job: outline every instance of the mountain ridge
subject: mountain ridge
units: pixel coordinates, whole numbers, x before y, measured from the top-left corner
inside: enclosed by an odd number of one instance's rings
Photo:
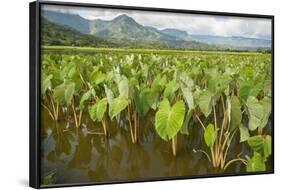
[[[85,34],[89,34],[109,40],[127,46],[139,46],[152,47],[180,48],[203,49],[224,49],[228,48],[237,49],[247,49],[270,48],[271,44],[270,40],[263,39],[249,38],[238,36],[227,37],[210,35],[190,34],[186,31],[178,29],[170,28],[163,29],[161,30],[153,27],[141,25],[131,17],[125,14],[119,15],[111,20],[105,20],[99,19],[89,20],[84,18],[77,14],[64,13],[52,11],[43,11],[43,16],[51,21],[61,25],[68,26]]]

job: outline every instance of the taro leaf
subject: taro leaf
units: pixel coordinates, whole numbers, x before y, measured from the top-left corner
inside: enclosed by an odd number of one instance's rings
[[[213,93],[218,95],[224,92],[228,87],[229,86],[230,80],[231,79],[229,74],[224,73],[221,77],[220,75],[218,76],[212,77],[208,82],[208,89]]]
[[[239,92],[239,96],[243,102],[246,102],[249,96],[253,96],[255,97],[257,96],[259,92],[261,87],[260,86],[259,84],[255,84],[251,81],[246,81],[241,84]]]
[[[231,105],[230,122],[230,130],[232,131],[237,127],[240,125],[242,117],[241,106],[239,99],[238,100],[237,96],[232,96],[231,99]]]
[[[247,127],[245,127],[242,125],[241,124],[239,128],[240,130],[240,142],[242,142],[247,141],[250,135]]]
[[[268,119],[271,113],[271,99],[268,97],[264,97],[260,102],[263,107],[264,114],[262,118],[262,120],[260,126],[260,127],[264,128],[268,122]]]
[[[243,84],[242,82],[242,84],[239,91],[239,96],[242,100],[246,102],[247,99],[250,91],[252,87],[252,85],[248,84],[244,82]]]
[[[167,79],[165,74],[163,77],[159,78],[159,80],[154,80],[152,86],[154,86],[154,83],[155,85],[160,87],[160,89],[164,89],[163,88],[167,83]],[[158,76],[160,76],[159,74]]]
[[[181,88],[182,91],[186,102],[187,102],[189,109],[194,109],[195,105],[194,107],[194,100],[192,92],[189,88]]]
[[[94,121],[98,120],[97,119],[96,112],[97,107],[96,104],[94,105],[89,107],[88,112],[90,116],[90,118]]]
[[[96,102],[97,103],[89,108],[89,112],[90,116],[93,121],[97,121],[96,120],[100,122],[100,120],[101,122],[104,116],[105,111],[106,113],[107,103],[107,99],[105,98],[102,99]]]
[[[247,104],[249,113],[249,128],[252,132],[253,131],[259,127],[263,128],[264,127],[265,127],[268,121],[271,111],[271,102],[270,98],[266,97],[263,99],[259,101],[254,97],[253,96],[249,96],[247,100]]]
[[[75,83],[73,82],[64,82],[64,83],[58,86],[54,89],[54,97],[56,101],[57,102],[62,105],[66,105],[68,106],[70,104],[74,94],[75,90]]]
[[[80,110],[83,110],[84,109],[84,105],[85,101],[90,100],[88,99],[92,96],[95,96],[95,90],[93,89],[91,89],[89,90],[83,94],[80,100],[79,107]]]
[[[110,105],[109,106],[109,115],[111,119],[111,120],[127,107],[128,103],[127,97],[126,99],[124,96],[118,96],[117,98],[113,99]]]
[[[208,80],[208,88],[211,92],[215,94],[218,93],[221,86],[222,85],[221,82],[220,78],[217,76],[216,77],[212,77],[212,78]]]
[[[263,117],[263,107],[255,97],[251,96],[247,98],[247,103],[249,114],[249,129],[252,131],[256,129],[260,126],[261,122],[261,120]]]
[[[264,142],[264,157],[266,158],[271,155],[272,151],[272,139],[270,135],[266,135]]]
[[[211,112],[212,108],[212,98],[213,94],[209,91],[208,90],[204,90],[197,94],[199,96],[196,98],[197,102],[196,103],[198,104],[200,109],[205,116],[206,117],[208,117]]]
[[[188,129],[188,125],[190,120],[192,117],[194,111],[193,109],[189,109],[185,116],[184,122],[182,127],[181,128],[180,133],[181,131],[181,134],[189,135]]]
[[[43,96],[48,89],[50,90],[52,87],[51,79],[53,78],[53,75],[51,74],[49,75],[45,78],[43,79],[41,89],[41,93]]]
[[[92,72],[90,76],[90,80],[91,84],[95,84],[97,85],[103,82],[104,82],[104,81],[106,78],[106,73],[105,75],[102,71],[98,70],[96,70]]]
[[[159,97],[160,95],[157,89],[153,88],[151,88],[150,93],[150,99],[151,97],[150,102],[150,107],[154,110],[156,110],[158,105]]]
[[[258,152],[254,152],[254,154],[252,158],[250,158],[247,156],[246,155],[247,162],[246,171],[249,172],[253,172],[264,171],[266,170],[266,166],[264,160],[264,159]]]
[[[70,83],[66,85],[65,92],[65,99],[66,105],[70,105],[72,99],[75,91],[75,83],[71,82]]]
[[[167,141],[171,139],[178,133],[182,126],[184,120],[185,110],[185,106],[183,101],[179,101],[177,102],[172,106],[171,107],[169,101],[166,97],[159,105],[159,109],[156,113],[155,120],[155,124],[156,130],[158,134],[162,139]]]
[[[112,90],[108,88],[107,85],[104,85],[106,95],[108,103],[111,104],[112,100],[114,99],[114,95],[112,91],[110,91]]]
[[[134,77],[132,77],[131,79],[130,77],[129,84],[129,97],[132,97],[134,95],[136,87],[138,90],[139,88],[139,84],[138,80]]]
[[[179,76],[179,79],[181,83],[181,87],[182,86],[189,88],[193,88],[194,86],[194,82],[186,73],[182,72]]]
[[[167,85],[166,83],[166,87],[164,91],[164,98],[168,98],[172,96],[174,92],[176,92],[179,87],[179,85],[178,85],[176,80],[174,80],[170,81]]]
[[[152,104],[153,99],[153,95],[151,91],[151,89],[146,87],[140,91],[136,90],[135,93],[135,99],[136,107],[138,112],[141,116],[145,116],[148,111],[149,111],[150,107]]]
[[[71,80],[74,84],[75,82],[75,92],[81,92],[84,87],[84,83],[82,81],[80,77],[76,76],[77,77],[73,77]]]
[[[264,153],[264,138],[260,135],[256,135],[258,136],[253,136],[251,137],[247,140],[248,144],[252,147],[254,151],[260,153],[262,156]]]
[[[244,67],[243,71],[245,76],[248,78],[253,78],[254,74],[254,72],[253,68],[248,66],[249,67]]]
[[[118,86],[119,94],[124,97],[127,98],[128,98],[129,92],[129,82],[127,78],[125,77],[124,77],[119,81]]]
[[[96,112],[97,120],[100,121],[103,119],[104,115],[105,111],[106,113],[107,104],[107,100],[108,99],[104,98],[102,99],[97,103],[97,107]]]
[[[75,65],[73,65],[73,67],[72,65],[70,69],[67,73],[67,76],[70,78],[72,78],[76,76],[77,74],[77,70]]]
[[[213,124],[209,124],[206,128],[204,132],[204,138],[205,142],[208,147],[212,148],[214,144],[217,137],[217,132]]]
[[[54,97],[55,101],[61,105],[64,105],[65,101],[64,93],[65,91],[65,85],[64,83],[60,85],[59,85],[55,88],[54,89]]]

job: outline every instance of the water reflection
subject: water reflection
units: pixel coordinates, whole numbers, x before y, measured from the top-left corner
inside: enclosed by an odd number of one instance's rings
[[[85,117],[83,121],[82,129],[77,129],[68,121],[61,121],[56,124],[48,118],[48,114],[42,111],[42,129],[41,133],[42,143],[41,151],[42,159],[42,166],[41,170],[43,175],[54,174],[55,182],[59,184],[108,181],[117,180],[129,180],[160,177],[175,176],[189,176],[211,174],[217,172],[213,170],[207,158],[200,152],[194,153],[192,149],[203,149],[207,150],[203,141],[203,130],[193,119],[188,132],[193,135],[178,135],[178,152],[177,157],[172,157],[171,142],[166,142],[159,138],[154,130],[152,117],[146,118],[141,121],[140,144],[132,144],[126,124],[125,120],[121,117],[118,125],[115,121],[110,124],[109,133],[109,138],[105,138],[102,134],[102,126],[98,123],[92,123],[89,118]],[[250,147],[244,146],[235,146],[239,141],[239,137],[234,139],[229,156],[234,157],[241,152],[244,155],[248,153]],[[227,169],[227,172],[237,172],[244,171],[244,166],[238,162]]]

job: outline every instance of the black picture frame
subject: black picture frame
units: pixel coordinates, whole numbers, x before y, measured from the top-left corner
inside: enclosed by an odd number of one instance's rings
[[[230,16],[234,17],[257,18],[265,18],[271,20],[271,39],[272,45],[271,49],[272,57],[271,55],[272,79],[272,112],[271,116],[272,128],[272,170],[263,172],[243,173],[236,174],[212,175],[209,174],[201,176],[166,177],[132,180],[121,180],[108,182],[88,183],[66,184],[49,186],[52,187],[60,187],[81,186],[88,185],[111,184],[121,183],[144,182],[187,179],[200,178],[222,177],[264,174],[274,174],[274,16],[272,15],[249,14],[243,13],[216,12],[192,10],[174,9],[161,8],[143,7],[112,5],[82,3],[45,1],[34,1],[29,4],[29,28],[30,32],[29,50],[30,54],[29,77],[29,140],[29,186],[35,188],[50,188],[48,187],[42,187],[40,181],[41,178],[40,173],[40,103],[40,68],[41,70],[40,61],[40,54],[41,50],[40,41],[40,11],[42,5],[58,5],[67,6],[84,7],[105,8],[114,9],[133,10],[144,11],[163,12],[196,14]]]

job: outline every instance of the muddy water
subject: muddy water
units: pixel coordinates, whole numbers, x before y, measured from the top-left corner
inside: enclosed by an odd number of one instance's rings
[[[69,119],[62,120],[55,124],[50,118],[46,112],[42,109],[41,146],[41,171],[42,179],[51,176],[53,184],[64,184],[129,180],[164,177],[187,176],[192,176],[221,173],[221,171],[214,171],[210,163],[205,155],[199,152],[194,152],[194,150],[202,149],[209,152],[203,141],[203,130],[195,121],[191,121],[189,129],[189,135],[178,135],[178,144],[177,157],[172,157],[171,142],[166,142],[159,138],[154,129],[154,122],[153,118],[154,113],[150,113],[149,117],[141,119],[139,136],[140,140],[138,144],[132,144],[129,134],[127,123],[120,115],[119,121],[110,122],[109,137],[105,138],[102,134],[102,126],[98,123],[93,123],[85,114],[81,129],[76,129],[70,117],[64,116]],[[244,155],[250,153],[249,148],[244,145],[234,146],[239,143],[239,137],[234,138],[228,157],[233,158],[240,153]],[[241,162],[237,162],[227,169],[226,173],[234,173],[245,172],[245,167]]]

